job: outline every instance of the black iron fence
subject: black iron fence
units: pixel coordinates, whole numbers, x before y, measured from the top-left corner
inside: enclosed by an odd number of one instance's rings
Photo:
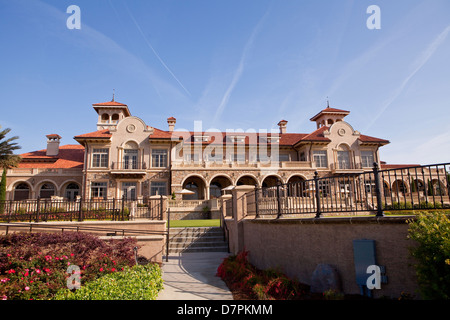
[[[450,163],[437,164],[420,166],[395,168],[380,170],[376,163],[371,171],[320,177],[316,171],[314,179],[256,189],[246,195],[247,213],[259,217],[270,215],[280,217],[287,214],[291,215],[300,214],[314,214],[317,218],[326,213],[376,212],[377,216],[383,216],[383,211],[434,209],[450,208]]]
[[[165,208],[162,196],[161,199],[148,199],[132,200],[123,198],[115,199],[109,199],[97,198],[84,200],[82,198],[72,201],[64,199],[60,200],[48,198],[29,199],[20,201],[12,200],[0,201],[0,222],[29,222],[52,221],[73,221],[100,220],[123,221],[137,219],[141,218],[155,220],[160,220],[164,219],[164,212]]]

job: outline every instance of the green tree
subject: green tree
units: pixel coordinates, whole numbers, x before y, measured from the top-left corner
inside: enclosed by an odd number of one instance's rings
[[[0,131],[0,166],[3,170],[2,174],[2,178],[0,184],[0,201],[4,201],[6,196],[6,170],[9,168],[16,167],[22,158],[18,155],[14,155],[13,152],[21,148],[15,141],[19,138],[16,136],[7,139],[6,135],[12,130],[8,128]],[[3,210],[3,202],[0,208],[0,214]]]
[[[0,131],[0,168],[6,169],[17,166],[21,159],[20,155],[14,155],[13,152],[21,148],[15,141],[19,138],[16,136],[6,139],[6,135],[12,130],[8,128]]]
[[[428,180],[428,196],[433,196],[434,194],[434,190],[433,186],[432,181]]]
[[[411,184],[410,182],[411,187],[411,191],[412,193],[417,191],[416,180],[412,179],[411,180]]]
[[[444,212],[434,212],[432,213],[420,213],[415,221],[410,219],[409,224],[408,237],[416,241],[418,245],[411,247],[411,253],[416,261],[415,267],[419,285],[424,299],[450,299],[450,219]]]

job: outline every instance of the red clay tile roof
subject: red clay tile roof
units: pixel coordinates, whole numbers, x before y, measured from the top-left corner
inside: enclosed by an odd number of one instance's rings
[[[361,134],[359,139],[361,142],[376,143],[385,144],[389,144],[390,142],[388,140],[382,139]]]
[[[114,101],[108,101],[110,102],[106,102],[93,104],[93,106],[126,106],[128,105],[124,104]]]
[[[74,137],[75,141],[77,139],[91,139],[89,138],[98,139],[96,138],[105,139],[109,139],[112,135],[109,130],[110,129],[102,129],[104,130],[100,130],[84,134],[79,135]]]
[[[59,152],[57,156],[46,156],[46,149],[42,150],[25,153],[21,154],[22,160],[19,164],[18,168],[60,168],[64,169],[71,168],[82,168],[84,160],[84,147],[80,145],[64,145],[59,147]]]
[[[304,136],[301,140],[302,141],[319,141],[328,142],[332,141],[330,139],[325,137],[323,133],[325,131],[329,129],[329,127],[325,126],[323,126],[313,132]]]
[[[125,104],[114,101],[108,101],[110,102],[97,103],[92,105],[98,114],[100,108],[106,108],[113,107],[123,109],[126,117],[131,116],[131,114],[129,110],[127,105]]]
[[[172,132],[165,131],[155,128],[153,128],[153,133],[149,135],[149,138],[152,139],[169,139],[169,141],[172,137]]]
[[[317,118],[323,114],[331,113],[332,114],[342,114],[347,115],[351,112],[349,111],[333,108],[327,107],[327,108],[321,111],[310,119],[311,121],[315,121]]]
[[[399,169],[404,168],[417,167],[421,165],[417,164],[388,164],[381,162],[381,169]]]

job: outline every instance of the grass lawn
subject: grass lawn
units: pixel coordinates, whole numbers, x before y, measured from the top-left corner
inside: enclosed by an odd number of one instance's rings
[[[171,220],[170,223],[170,227],[219,227],[220,225],[220,219],[205,219],[203,220]]]

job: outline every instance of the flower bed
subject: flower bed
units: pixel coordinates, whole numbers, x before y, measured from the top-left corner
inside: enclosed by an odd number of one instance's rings
[[[227,285],[234,295],[236,299],[278,300],[298,300],[312,297],[309,291],[309,287],[294,280],[289,278],[281,272],[274,269],[260,270],[251,265],[247,259],[248,252],[244,251],[235,256],[227,257],[218,268],[217,274]]]
[[[71,264],[80,267],[81,285],[94,280],[104,275],[121,271],[125,268],[135,264],[134,253],[133,249],[136,245],[136,240],[131,238],[120,240],[112,240],[104,241],[90,234],[73,232],[66,232],[61,234],[41,233],[18,233],[0,237],[0,299],[51,299],[59,289],[67,288],[67,279],[69,275],[66,271]]]

